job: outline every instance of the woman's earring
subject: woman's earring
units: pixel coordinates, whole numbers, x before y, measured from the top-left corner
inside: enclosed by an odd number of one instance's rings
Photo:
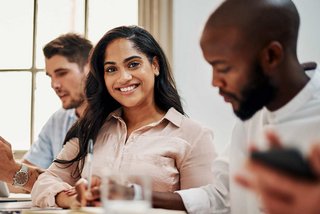
[[[159,76],[159,71],[157,67],[155,74],[155,76]]]

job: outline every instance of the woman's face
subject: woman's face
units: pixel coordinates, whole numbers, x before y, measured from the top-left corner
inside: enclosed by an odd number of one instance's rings
[[[136,50],[132,42],[126,39],[122,38],[121,39],[117,39],[112,42],[106,47],[104,63],[104,78],[107,89],[111,96],[121,104],[125,108],[130,108],[152,106],[154,105],[154,86],[155,76],[159,74],[159,67],[156,58],[154,58],[152,63],[149,62],[146,55]]]

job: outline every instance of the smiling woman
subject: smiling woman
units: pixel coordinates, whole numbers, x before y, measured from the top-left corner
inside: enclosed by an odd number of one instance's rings
[[[88,140],[93,139],[94,143],[93,175],[100,176],[103,171],[115,171],[136,174],[142,174],[148,176],[152,179],[152,191],[169,192],[205,185],[213,182],[212,163],[216,155],[211,131],[185,116],[170,68],[162,49],[149,32],[137,26],[121,26],[108,31],[96,45],[92,54],[90,71],[86,84],[86,92],[89,107],[82,118],[70,129],[66,137],[66,144],[55,162],[38,180],[33,189],[33,203],[37,206],[53,206],[68,207],[72,204],[79,204],[79,200],[65,193],[72,186],[82,177],[87,177],[88,167],[86,160]],[[92,192],[98,189],[101,182],[93,182]],[[46,187],[50,185],[50,190]]]

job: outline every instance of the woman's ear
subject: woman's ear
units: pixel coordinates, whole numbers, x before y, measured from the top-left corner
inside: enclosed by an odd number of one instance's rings
[[[263,69],[266,73],[266,74],[270,74],[280,65],[283,60],[284,56],[284,50],[282,44],[277,41],[272,41],[264,48],[262,50],[260,54],[260,63]]]
[[[152,68],[155,75],[155,76],[159,76],[160,72],[159,64],[158,59],[156,56],[154,58],[153,56],[152,64]]]

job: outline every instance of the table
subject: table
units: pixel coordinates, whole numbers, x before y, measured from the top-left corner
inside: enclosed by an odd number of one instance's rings
[[[103,214],[103,208],[99,207],[85,207],[81,208],[78,210],[65,209],[57,208],[50,208],[44,209],[36,208],[32,207],[31,201],[22,201],[18,202],[1,202],[0,205],[0,211],[6,211],[6,213],[19,214],[19,213],[24,214]],[[148,213],[149,214],[186,214],[186,212],[173,210],[159,209],[152,208]]]

